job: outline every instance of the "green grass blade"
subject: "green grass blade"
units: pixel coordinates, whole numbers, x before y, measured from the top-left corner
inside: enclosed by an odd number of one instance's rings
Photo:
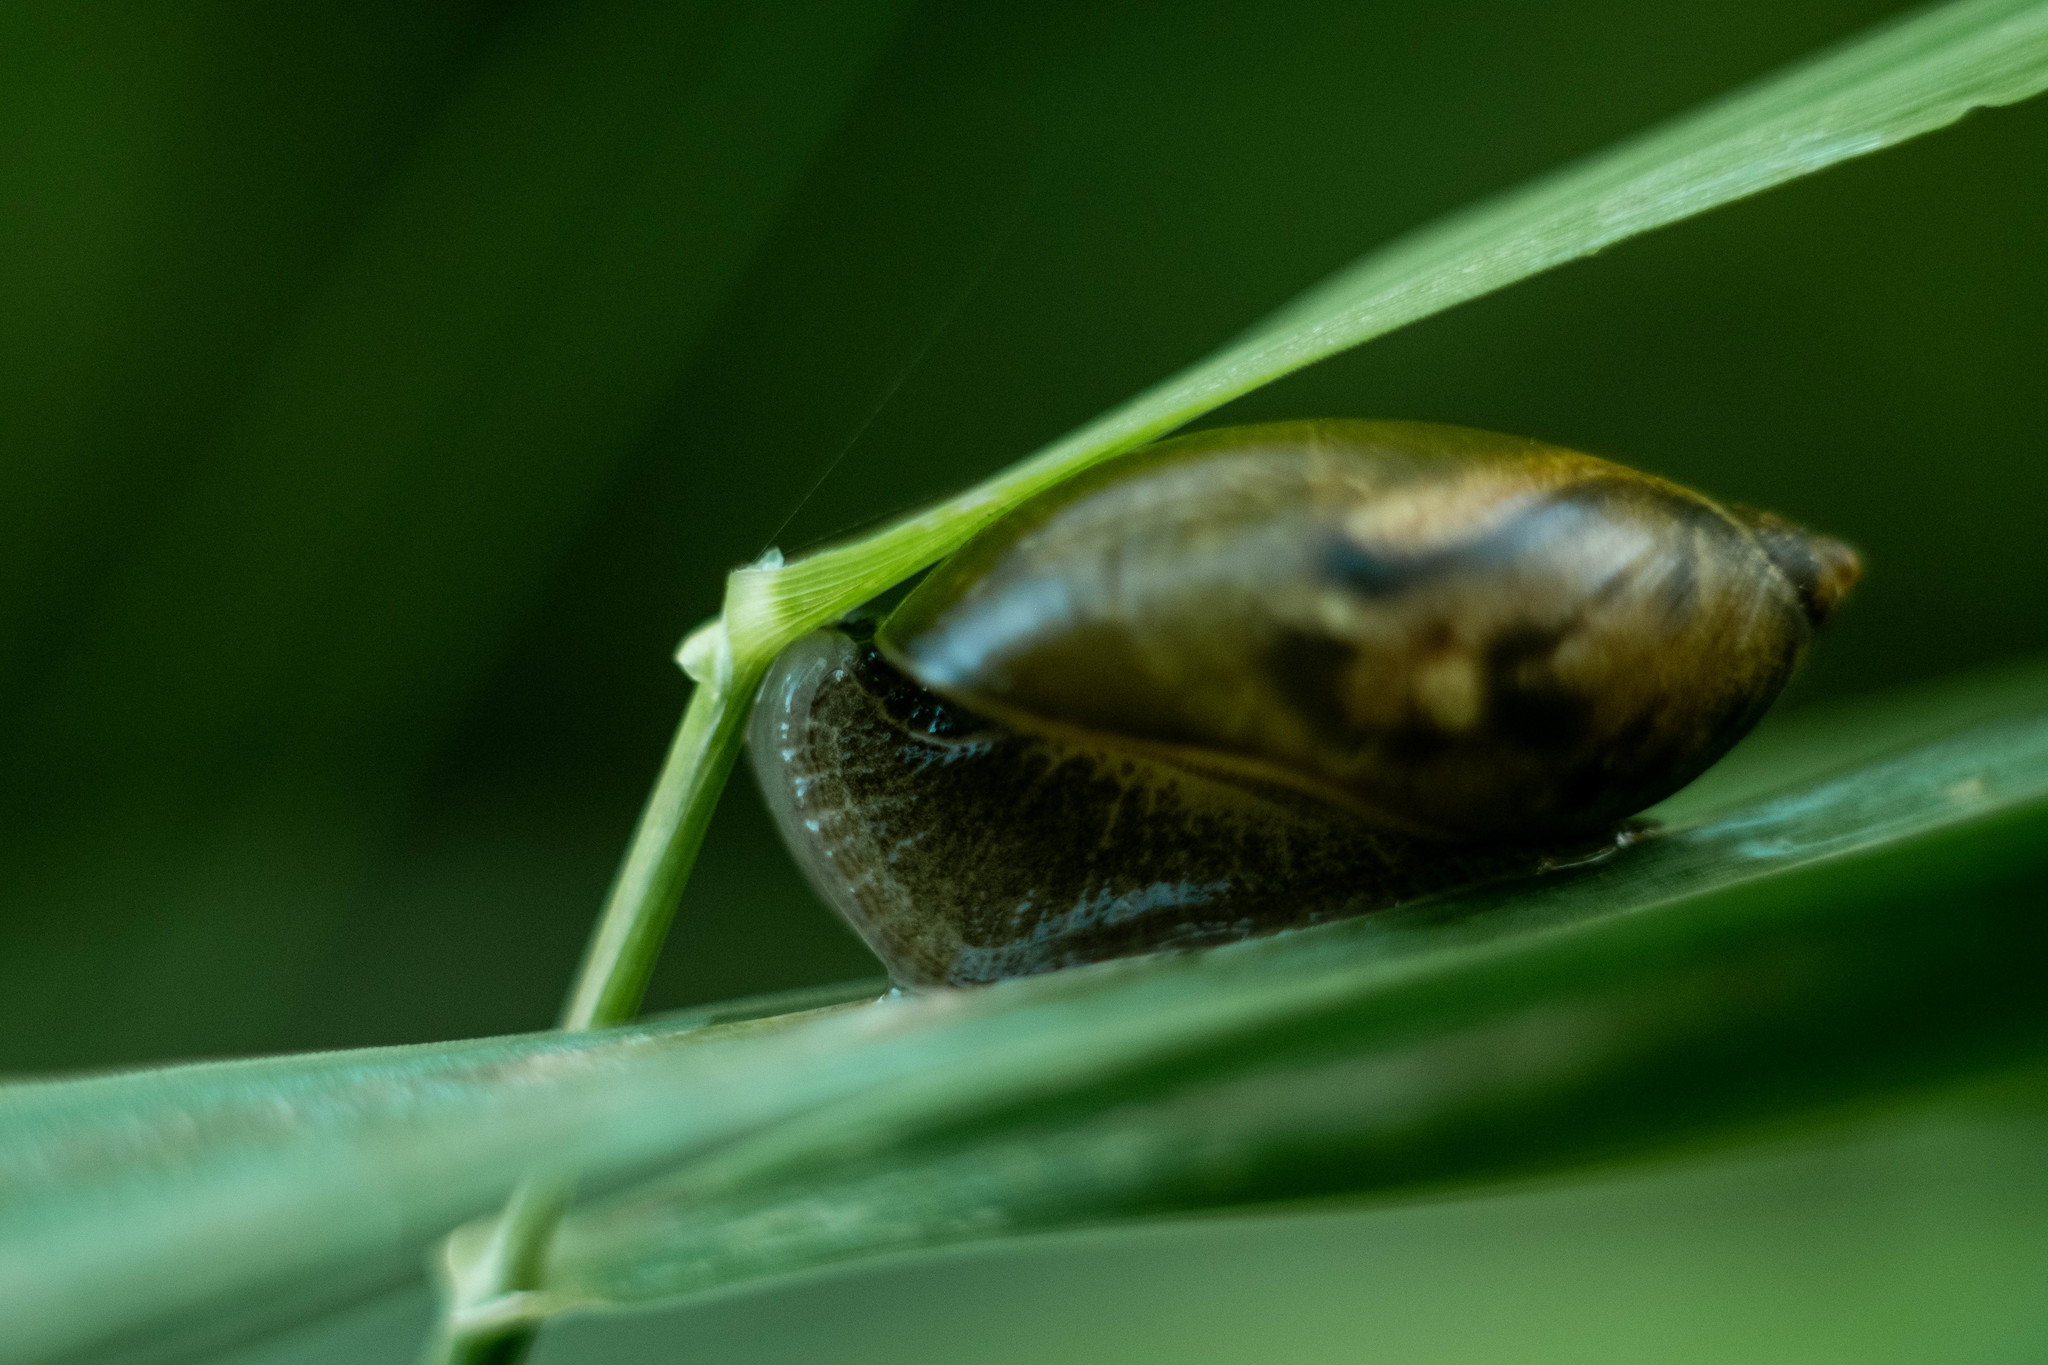
[[[664,1310],[574,1317],[549,1330],[542,1361],[670,1361],[680,1340],[716,1361],[830,1359],[837,1365],[910,1365],[969,1358],[987,1365],[1050,1365],[1123,1359],[1195,1365],[1314,1365],[1357,1358],[1427,1365],[1512,1361],[1520,1365],[1787,1365],[2034,1361],[2048,1353],[2048,1176],[2044,1073],[2039,1069],[1790,1133],[1682,1152],[1557,1179],[1519,1180],[1389,1201],[1073,1233],[910,1258],[844,1275],[810,1276],[718,1304],[687,1300]]]
[[[872,1170],[839,1172],[840,1178],[787,1183],[773,1199],[747,1198],[766,1191],[697,1189],[710,1210],[686,1209],[665,1198],[683,1189],[679,1179],[574,1215],[563,1227],[549,1299],[564,1310],[676,1300],[859,1257],[961,1245],[1003,1235],[1060,1230],[1102,1217],[1113,1173],[1157,1137],[1140,1123],[1122,1134],[1071,1130],[1053,1145],[983,1143],[933,1155],[915,1178]],[[2038,1161],[2048,1119],[2037,1107],[2025,1123],[1988,1123],[1988,1134],[1965,1126],[1935,1162],[1883,1169],[1884,1180],[1859,1187],[1854,1207],[1865,1215],[1941,1212],[1943,1241],[1915,1240],[1910,1216],[1875,1243],[1908,1264],[1949,1257],[1977,1238],[2021,1240],[2038,1266],[2048,1254]],[[1956,1177],[1986,1177],[2025,1204],[1992,1214],[1987,1190],[1944,1209],[1939,1197]],[[1725,1165],[1688,1148],[1679,1160],[1664,1152],[1651,1159],[1652,1169],[1682,1182]],[[1605,1168],[1551,1186],[1562,1203],[1595,1198],[1615,1177]],[[1220,1201],[1192,1200],[1162,1180],[1155,1216],[1214,1209]],[[1459,1188],[1474,1214],[1524,1182],[1512,1179]],[[1955,1285],[1918,1285],[1922,1320],[1929,1304],[1954,1312]],[[1472,1282],[1439,1270],[1432,1283],[1410,1286],[1443,1307],[1444,1285]],[[1228,1103],[1261,1097],[1224,1091],[1210,1097],[1211,1118],[1229,1116]],[[1300,1187],[1304,1195],[1344,1194],[1346,1181],[1330,1178]],[[1921,1107],[1917,1096],[1883,1113],[1892,1123]],[[1713,1221],[1695,1216],[1675,1226],[1692,1238]],[[2036,1066],[2023,1073],[2038,1105],[2044,1073]],[[1639,1237],[1660,1224],[1638,1209],[1632,1232]],[[1968,1321],[1994,1306],[1965,1297]],[[1183,1180],[1204,1170],[1185,1160],[1174,1168]],[[1467,1255],[1489,1244],[1481,1235],[1463,1246]],[[1999,1141],[1992,1154],[1975,1145],[1986,1136]],[[1666,1310],[1698,1307],[1675,1295]],[[831,1200],[840,1217],[828,1219],[819,1200]],[[1754,1163],[1751,1143],[1729,1144]],[[1834,1123],[1823,1119],[1812,1127],[1831,1137]],[[1055,1165],[1064,1169],[1058,1182],[1041,1178]],[[1750,1243],[1743,1252],[1760,1255],[1769,1243]],[[1500,1306],[1470,1305],[1470,1311],[1497,1312]],[[1803,1229],[1826,1239],[1825,1224]],[[1872,1268],[1860,1267],[1850,1289]],[[1085,1176],[1110,1177],[1092,1186]]]
[[[1250,947],[1277,970],[1178,986],[1218,992],[1184,1019],[1190,1036],[1242,1005],[1260,1016],[1162,1060],[1076,1085],[1013,1084],[904,1111],[898,1095],[876,1091],[783,1127],[572,1217],[536,1311],[682,1295],[849,1258],[1025,1232],[1271,1201],[1397,1190],[1599,1158],[1648,1143],[1891,1088],[2048,1048],[2048,1007],[2031,984],[2048,929],[2037,909],[2048,874],[2048,724],[1993,729],[1669,836],[1614,864],[1520,894],[1508,890],[1335,928],[1313,949],[1305,936]],[[1311,999],[1341,978],[1343,999],[1292,1011],[1265,990]],[[1989,747],[2026,755],[1997,773],[1981,766]],[[1159,998],[1151,1007],[1166,1015],[1186,1002]],[[1334,978],[1307,967],[1320,950]],[[1118,1008],[1141,1009],[1136,986]]]
[[[749,1227],[741,1211],[788,1214],[800,1191],[831,1191],[849,1217],[833,1234],[798,1227],[746,1275],[958,1236],[1474,1176],[1534,1163],[1579,1161],[1738,1118],[1790,1111],[1827,1097],[1910,1085],[2037,1048],[2048,1034],[2048,1002],[2033,985],[2048,928],[2033,909],[2048,863],[2048,712],[2035,709],[1639,843],[1606,864],[1563,877],[1200,954],[1136,960],[989,988],[756,1022],[656,1024],[619,1030],[217,1064],[0,1088],[0,1359],[35,1359],[374,1257],[411,1256],[432,1233],[486,1208],[527,1170],[576,1167],[595,1192],[664,1166],[668,1182],[628,1197],[640,1211],[562,1265],[568,1296],[628,1297],[695,1286],[677,1248]],[[876,1217],[875,1193],[911,1173],[933,1182],[929,1202]]]
[[[1396,329],[1645,232],[1948,125],[1975,108],[2013,103],[2048,89],[2048,5],[2039,0],[1962,0],[1887,27],[1558,173],[1376,250],[1287,306],[1234,342],[982,484],[863,539],[780,566],[761,566],[734,574],[725,618],[740,654],[766,653],[951,551],[992,516],[1096,462],[1135,447],[1286,374]]]

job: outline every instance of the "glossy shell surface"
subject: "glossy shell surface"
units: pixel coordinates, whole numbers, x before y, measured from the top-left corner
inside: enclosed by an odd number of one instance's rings
[[[1213,942],[1370,909],[1581,855],[1610,841],[1619,822],[1687,783],[1755,724],[1858,569],[1840,544],[1596,458],[1512,437],[1413,423],[1323,421],[1201,432],[1116,460],[1014,510],[931,574],[872,634],[820,633],[785,655],[763,689],[750,737],[763,788],[811,877],[906,983],[981,981],[1162,947]]]

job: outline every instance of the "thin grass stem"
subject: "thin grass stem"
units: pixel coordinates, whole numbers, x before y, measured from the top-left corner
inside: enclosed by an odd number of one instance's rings
[[[681,894],[736,756],[752,696],[775,653],[754,654],[738,667],[719,634],[648,799],[585,952],[559,1024],[564,1031],[586,1031],[628,1022],[637,1014]],[[573,1195],[573,1180],[537,1174],[523,1182],[506,1203],[485,1254],[451,1278],[453,1291],[440,1328],[428,1341],[421,1365],[515,1365],[531,1346],[534,1328],[522,1321],[501,1322],[489,1308],[540,1285],[552,1236]],[[465,1327],[464,1318],[476,1319],[481,1326]]]

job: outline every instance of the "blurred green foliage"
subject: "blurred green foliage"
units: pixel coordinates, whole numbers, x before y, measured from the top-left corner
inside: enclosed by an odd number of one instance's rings
[[[793,549],[978,478],[1189,360],[1366,247],[1716,95],[1899,10],[1879,0],[1684,8],[1572,3],[908,6],[885,3],[368,3],[322,12],[172,0],[87,7],[25,2],[0,13],[0,1028],[0,1070],[424,1039],[542,1026],[550,1017],[685,693],[668,652],[716,604],[722,571],[774,542]],[[2036,413],[2048,333],[2048,105],[2038,100],[1713,214],[1418,326],[1235,403],[1216,422],[1331,413],[1466,422],[1576,445],[1809,520],[1864,547],[1872,573],[1801,683],[1800,700],[1846,697],[2048,648],[2047,444]],[[865,955],[805,892],[738,783],[687,898],[655,1007],[868,973]]]

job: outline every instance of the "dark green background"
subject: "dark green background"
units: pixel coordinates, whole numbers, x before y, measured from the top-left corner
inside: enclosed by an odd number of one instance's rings
[[[1364,249],[1799,58],[1899,9],[1884,0],[1647,6],[1619,1],[1007,6],[793,3],[365,3],[321,8],[160,0],[126,5],[12,4],[0,18],[0,1070],[414,1040],[545,1026],[686,693],[669,651],[717,603],[722,571],[774,542],[792,550],[974,480],[1192,359]],[[2048,102],[2035,101],[1683,225],[1418,326],[1239,402],[1215,420],[1378,414],[1492,426],[1588,449],[1809,520],[1864,547],[1871,574],[1799,685],[1798,702],[1863,693],[2048,648],[2042,404],[2048,335]],[[714,830],[651,999],[655,1007],[869,973],[868,958],[800,886],[740,783]],[[886,396],[881,413],[808,501],[802,496]]]

